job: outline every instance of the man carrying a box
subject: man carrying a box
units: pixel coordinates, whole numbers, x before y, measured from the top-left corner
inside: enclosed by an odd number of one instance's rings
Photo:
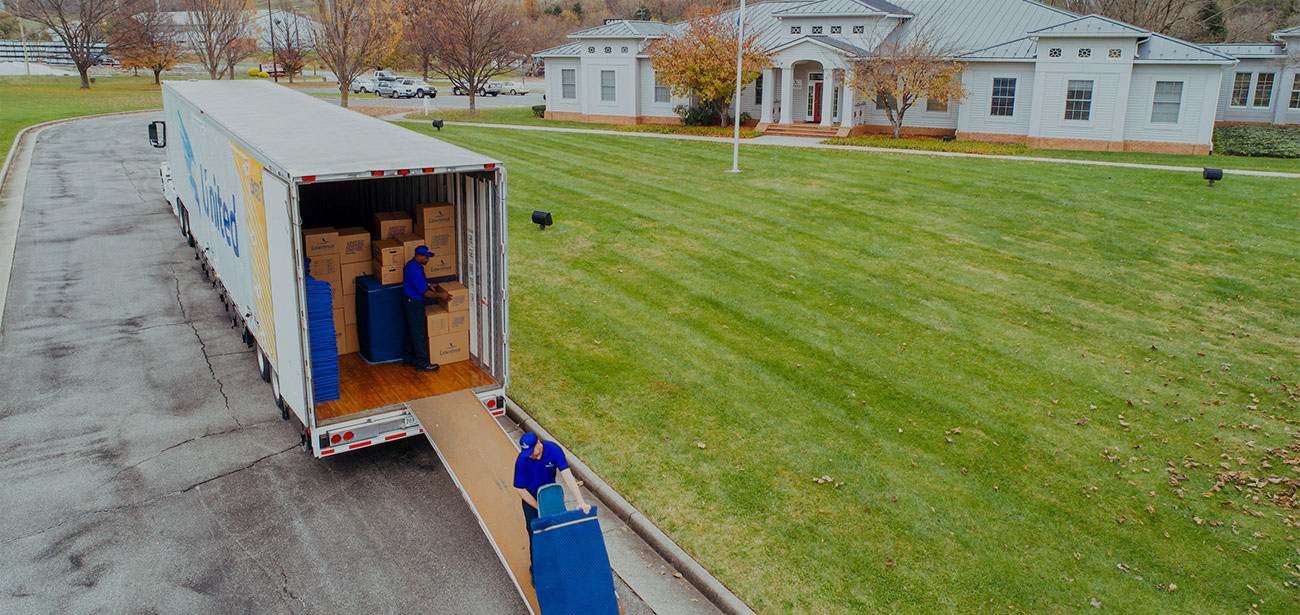
[[[406,263],[403,272],[404,283],[403,308],[406,325],[406,334],[403,344],[403,363],[414,366],[419,371],[437,371],[440,366],[429,362],[426,311],[426,306],[438,299],[449,300],[450,293],[432,290],[424,274],[424,266],[433,254],[424,246],[419,246],[415,251],[414,257]]]

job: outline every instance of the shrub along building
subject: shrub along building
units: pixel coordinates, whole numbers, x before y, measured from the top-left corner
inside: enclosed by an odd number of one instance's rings
[[[882,102],[858,98],[844,80],[854,61],[869,60],[883,43],[903,43],[918,36],[930,37],[963,66],[962,83],[969,96],[959,101],[924,100],[905,115],[903,134],[1025,144],[1033,147],[1208,153],[1225,78],[1238,63],[1231,50],[1193,44],[1096,15],[1082,16],[1028,0],[776,0],[748,6],[745,24],[771,56],[773,65],[741,93],[741,107],[764,133],[822,136],[891,132]],[[547,118],[625,124],[679,124],[677,108],[693,101],[677,97],[657,81],[648,51],[657,39],[678,35],[686,25],[621,20],[571,34],[572,42],[535,54],[546,62]],[[736,20],[734,8],[721,18]]]

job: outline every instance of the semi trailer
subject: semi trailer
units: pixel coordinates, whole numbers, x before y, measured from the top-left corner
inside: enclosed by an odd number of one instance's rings
[[[410,406],[414,400],[466,392],[447,399],[466,400],[495,416],[504,413],[504,392],[509,380],[509,358],[505,167],[496,160],[265,81],[169,81],[162,85],[164,120],[149,123],[150,143],[165,149],[166,159],[160,169],[161,186],[185,237],[230,313],[232,324],[256,350],[257,366],[284,418],[300,422],[303,448],[320,458],[426,433]],[[468,288],[469,322],[468,360],[450,364],[433,373],[419,373],[396,362],[372,363],[357,353],[338,358],[339,399],[326,401],[313,398],[314,368],[310,346],[305,290],[307,275],[302,230],[320,227],[346,228],[367,225],[377,213],[402,212],[413,217],[418,204],[452,203],[456,225],[454,279]]]

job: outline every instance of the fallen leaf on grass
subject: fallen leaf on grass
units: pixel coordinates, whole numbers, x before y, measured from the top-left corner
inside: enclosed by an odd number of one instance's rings
[[[885,565],[891,567],[896,565],[896,561],[891,558],[885,561]]]
[[[1118,563],[1117,566],[1120,570],[1127,573],[1132,571],[1131,567],[1128,566],[1122,563]]]
[[[701,449],[705,449],[706,448],[706,444],[702,442],[698,442],[697,441],[696,446]]]

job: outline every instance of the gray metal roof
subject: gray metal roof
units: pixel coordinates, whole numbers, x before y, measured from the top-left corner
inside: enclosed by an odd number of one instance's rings
[[[1237,58],[1277,58],[1286,56],[1284,49],[1278,45],[1265,43],[1231,43],[1227,44],[1205,44],[1201,46],[1218,53]]]
[[[212,81],[165,81],[162,87],[171,89],[294,176],[354,173],[359,171],[480,166],[499,162],[483,155],[347,109],[270,82],[258,80]],[[182,145],[183,128],[171,125],[171,147]]]
[[[1148,39],[1139,44],[1135,61],[1147,63],[1170,62],[1209,62],[1230,64],[1236,61],[1234,57],[1197,45],[1176,39],[1157,33],[1152,33]]]
[[[956,56],[965,60],[1034,60],[1036,56],[1036,43],[1027,37],[1025,37]]]
[[[815,0],[786,8],[773,14],[780,16],[859,16],[886,14],[899,15],[911,15],[908,11],[888,2],[881,0]]]
[[[895,4],[917,15],[900,25],[891,40],[906,42],[921,33],[934,32],[941,43],[955,54],[981,49],[1024,37],[1027,32],[1057,24],[1078,17],[1072,13],[1029,0],[894,0]]]
[[[673,25],[662,22],[627,20],[619,20],[610,23],[568,34],[569,38],[657,38],[674,34],[678,31]]]
[[[804,36],[802,40],[807,39],[835,48],[855,56],[866,57],[872,55],[871,51],[851,44],[839,39],[827,36],[819,35],[813,36]]]
[[[1272,33],[1273,37],[1284,36],[1300,36],[1300,25],[1287,28]]]
[[[579,57],[582,45],[582,42],[571,42],[534,53],[533,56],[538,58],[555,57]]]
[[[1151,32],[1099,15],[1092,14],[1044,28],[1028,31],[1029,36],[1048,37],[1092,37],[1099,36],[1103,37],[1116,36],[1147,37]]]

